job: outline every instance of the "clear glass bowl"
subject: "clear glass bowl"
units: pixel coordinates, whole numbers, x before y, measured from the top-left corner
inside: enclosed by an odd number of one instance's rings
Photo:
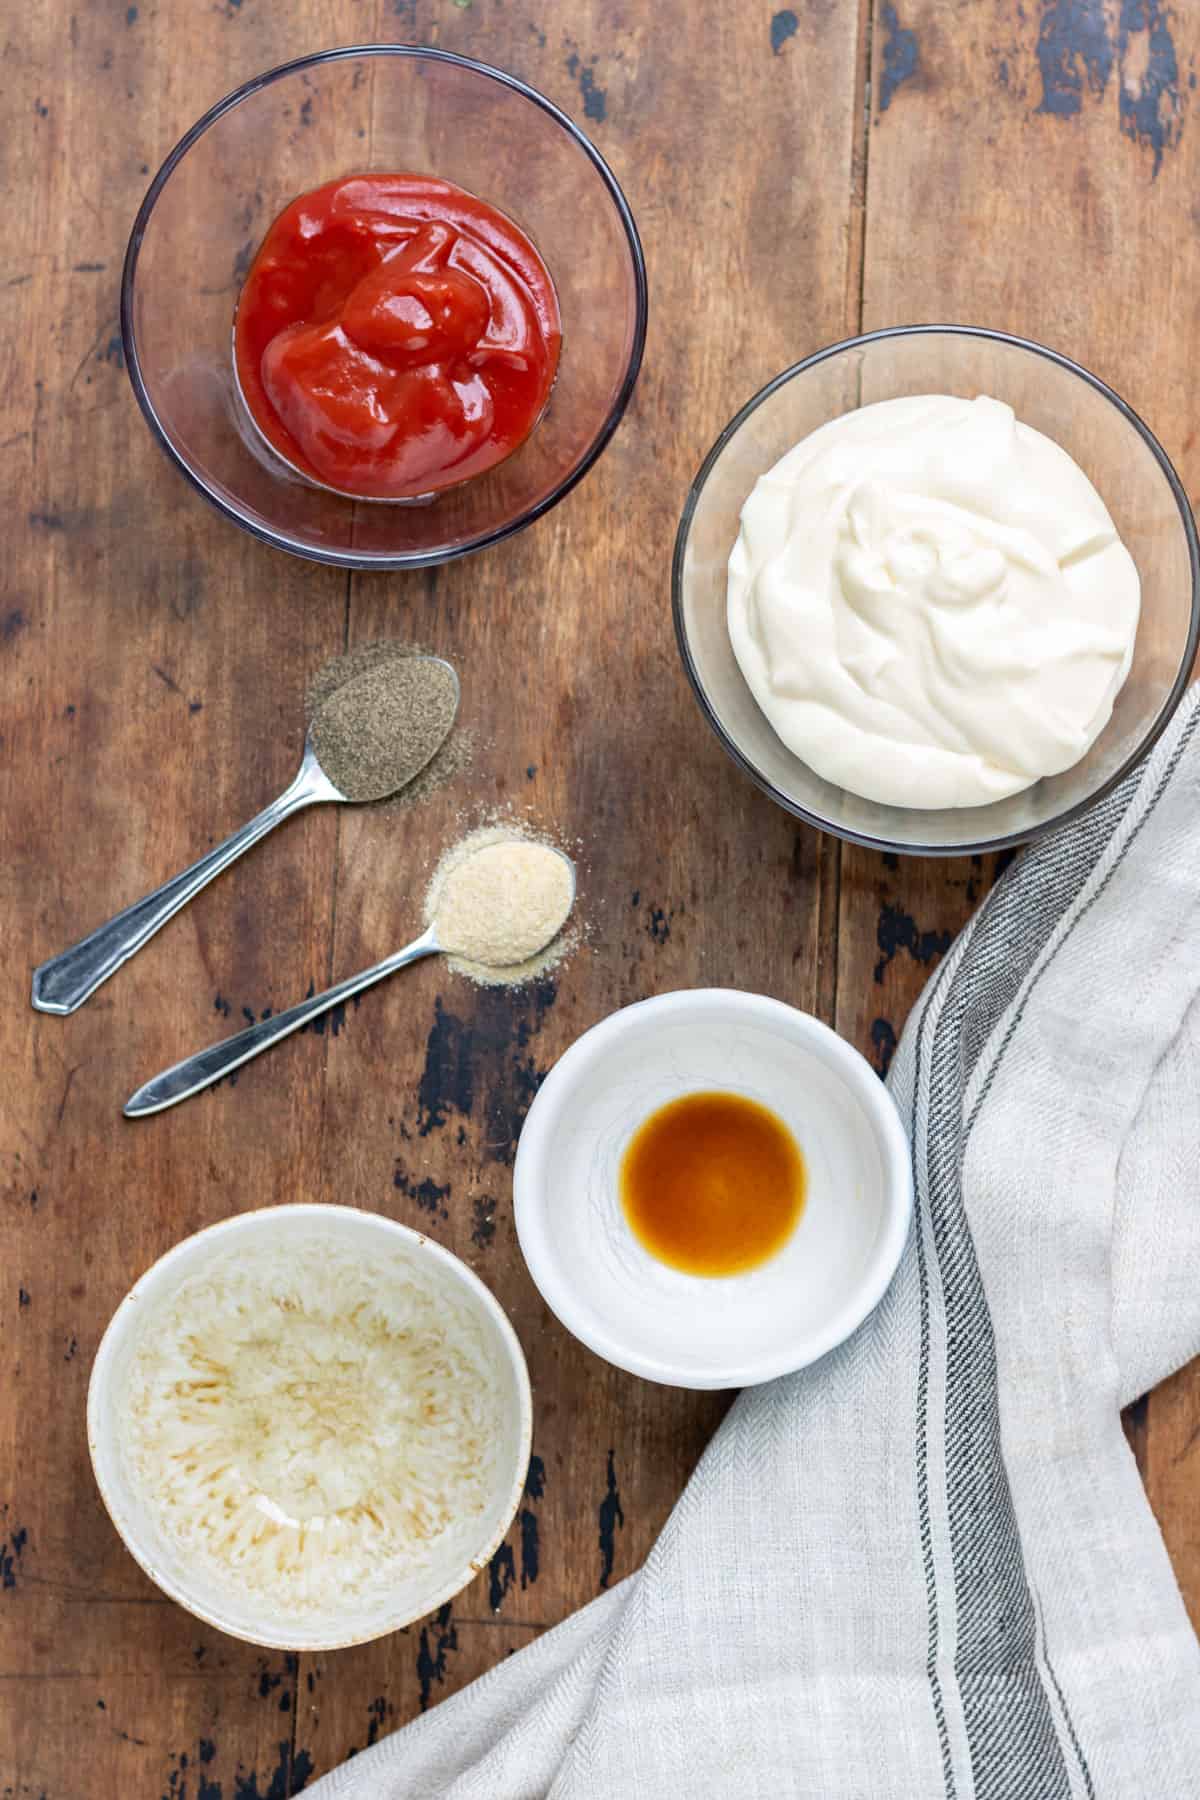
[[[645,336],[648,297],[641,245],[629,207],[604,160],[564,114],[512,76],[449,53],[396,44],[337,49],[295,61],[255,78],[214,106],[179,142],[153,180],[134,224],[124,266],[121,313],[124,350],[134,391],[152,431],[180,469],[220,511],[260,539],[313,560],[354,568],[394,569],[439,563],[503,539],[547,511],[588,471],[617,426],[636,382]],[[235,398],[231,347],[232,319],[244,274],[270,223],[294,197],[341,175],[367,170],[438,174],[488,201],[513,218],[532,238],[556,282],[564,337],[557,377],[546,412],[524,446],[495,469],[424,504],[351,501],[300,479],[266,449]]]
[[[1186,687],[1200,631],[1200,558],[1193,516],[1182,484],[1160,445],[1139,417],[1104,383],[1065,357],[1032,342],[980,328],[928,325],[873,332],[823,350],[782,373],[744,406],[714,444],[690,489],[677,536],[673,568],[674,615],[681,656],[705,717],[736,762],[782,806],[810,823],[868,847],[917,854],[971,854],[1029,841],[1085,810],[1145,756],[1165,726]],[[1070,769],[1010,798],[974,808],[923,810],[889,807],[857,797],[824,781],[783,745],[757,705],[733,655],[726,623],[726,567],[739,527],[741,509],[757,479],[799,440],[839,414],[871,402],[922,393],[996,397],[1067,451],[1088,474],[1110,511],[1141,575],[1141,616],[1131,670],[1116,700],[1112,718],[1085,758]]]

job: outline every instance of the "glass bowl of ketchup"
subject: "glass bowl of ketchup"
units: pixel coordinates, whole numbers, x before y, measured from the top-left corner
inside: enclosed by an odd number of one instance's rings
[[[153,433],[182,472],[225,515],[265,542],[317,561],[366,570],[429,566],[499,541],[546,512],[586,474],[619,423],[638,375],[646,329],[646,277],[638,233],[624,196],[603,159],[564,113],[512,76],[455,55],[398,44],[336,49],[294,61],[248,82],[214,106],[176,145],[150,186],[132,230],[123,273],[121,326],[133,390]]]

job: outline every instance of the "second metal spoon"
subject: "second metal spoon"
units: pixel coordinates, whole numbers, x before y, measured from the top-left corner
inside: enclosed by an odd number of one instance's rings
[[[447,949],[438,939],[436,924],[431,924],[425,932],[404,948],[370,968],[177,1063],[145,1083],[131,1097],[122,1110],[127,1117],[136,1118],[159,1112],[197,1093],[321,1015],[416,960]],[[558,851],[571,875],[570,906],[575,900],[575,867],[568,855]]]
[[[133,1094],[122,1110],[126,1117],[141,1117],[166,1109],[206,1087],[340,1003],[344,1003],[378,981],[419,958],[441,951],[434,926],[430,926],[422,935],[400,951],[371,968],[258,1023],[237,1034],[183,1060],[148,1081]]]

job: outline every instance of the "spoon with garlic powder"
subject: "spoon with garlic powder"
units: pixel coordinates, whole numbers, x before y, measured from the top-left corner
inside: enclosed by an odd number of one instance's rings
[[[338,1004],[346,1002],[408,964],[435,953],[445,953],[468,972],[497,983],[526,980],[532,962],[553,943],[567,922],[575,900],[575,868],[569,856],[554,847],[514,835],[496,837],[488,832],[488,841],[477,848],[470,838],[442,862],[427,899],[428,929],[408,946],[373,967],[176,1064],[140,1087],[123,1108],[126,1117],[141,1117],[166,1109],[202,1090]]]
[[[181,873],[33,972],[32,1004],[37,1010],[63,1016],[72,1012],[211,881],[277,825],[306,806],[326,802],[358,803],[383,799],[402,789],[425,768],[445,743],[458,713],[459,681],[453,666],[436,656],[416,655],[389,661],[339,686],[324,700],[311,721],[298,774],[286,790],[259,815]]]

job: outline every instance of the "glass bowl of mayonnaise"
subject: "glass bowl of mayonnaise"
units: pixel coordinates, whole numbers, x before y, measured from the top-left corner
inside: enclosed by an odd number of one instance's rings
[[[1035,343],[978,327],[923,325],[876,331],[818,352],[776,377],[738,412],[707,455],[685,502],[672,569],[675,621],[683,663],[706,718],[735,761],[784,808],[813,824],[868,847],[920,854],[970,854],[1030,841],[1093,805],[1144,757],[1168,721],[1188,681],[1200,630],[1200,555],[1191,507],[1171,462],[1144,422],[1104,383],[1068,358]]]

